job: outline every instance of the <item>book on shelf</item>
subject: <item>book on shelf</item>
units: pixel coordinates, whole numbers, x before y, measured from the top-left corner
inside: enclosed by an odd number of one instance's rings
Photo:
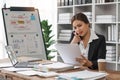
[[[107,44],[106,49],[109,50],[116,50],[116,46],[108,46]]]
[[[86,0],[85,3],[87,4],[88,3],[92,3],[92,0]]]
[[[83,0],[76,0],[76,3],[79,4],[83,4],[82,1]]]
[[[96,0],[96,3],[104,3],[106,1],[104,0]]]
[[[61,6],[61,0],[58,0],[57,2],[57,6]]]
[[[72,19],[70,18],[74,15],[71,13],[60,13],[59,15],[59,19]]]
[[[116,59],[116,57],[111,57],[113,58],[109,57],[106,57],[106,60],[109,61],[115,61]]]
[[[79,5],[80,4],[85,4],[92,3],[92,0],[76,0],[75,3],[75,4]]]
[[[105,2],[114,2],[116,0],[105,0]]]
[[[69,0],[69,5],[73,5],[73,0]]]
[[[114,54],[108,54],[107,52],[106,57],[115,57],[116,56],[115,52]]]
[[[58,23],[61,24],[71,24],[71,20],[67,19],[59,19]]]
[[[115,22],[116,19],[114,15],[96,15],[96,22],[103,22],[101,23],[106,22]]]
[[[71,34],[73,30],[60,30],[61,33],[70,33]]]
[[[73,5],[73,0],[59,0],[58,2],[58,6],[66,6]]]
[[[60,30],[60,31],[59,35],[58,40],[65,41],[69,41],[71,36],[72,30]]]
[[[64,0],[60,0],[60,2],[61,6],[65,6],[65,4]]]
[[[106,60],[111,61],[115,61],[116,59],[116,47],[114,46],[108,46],[107,44],[106,48],[107,52],[106,50]]]
[[[69,5],[69,0],[64,0],[64,5],[67,6]]]
[[[71,34],[69,33],[59,33],[59,36],[64,37],[71,37]]]
[[[87,17],[90,22],[92,21],[92,12],[83,12]]]
[[[69,23],[70,24],[71,23],[71,19],[73,15],[72,13],[61,13],[57,16],[59,17],[58,20],[59,23],[65,23],[63,24]]]
[[[59,36],[58,40],[65,41],[70,41],[70,37],[65,37]]]
[[[103,3],[110,2],[114,2],[114,0],[96,0],[96,3]]]
[[[115,48],[114,50],[107,50],[106,53],[109,54],[115,54],[116,52]]]

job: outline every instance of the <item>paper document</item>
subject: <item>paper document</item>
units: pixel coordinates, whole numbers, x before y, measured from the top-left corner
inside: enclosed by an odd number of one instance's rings
[[[13,67],[9,67],[7,68],[3,68],[4,70],[13,71],[22,71],[31,70],[31,68],[17,68]]]
[[[42,66],[46,67],[51,71],[62,71],[70,69],[73,69],[75,67],[72,65],[60,62],[54,62],[56,63],[46,64]]]
[[[0,63],[0,68],[9,67],[13,66],[12,65],[11,62],[7,62],[5,63]]]
[[[37,71],[30,70],[28,71],[17,71],[19,72],[16,72],[21,74],[30,76],[35,75],[39,72]]]
[[[55,72],[42,72],[30,70],[28,71],[24,71],[16,72],[24,75],[29,75],[29,76],[33,75],[37,75],[43,77],[48,77],[57,76],[59,74]]]
[[[81,53],[80,49],[78,45],[79,44],[56,44],[55,46],[58,51],[58,53],[59,53],[61,57],[65,64],[66,63],[76,65],[77,64],[81,64],[76,61],[76,57],[79,57]]]
[[[60,77],[64,79],[71,80],[69,79],[76,78],[78,80],[79,79],[90,80],[94,80],[102,78],[106,76],[107,74],[108,73],[96,72],[86,70],[82,71],[75,72],[67,73],[63,73],[59,74],[59,78]]]

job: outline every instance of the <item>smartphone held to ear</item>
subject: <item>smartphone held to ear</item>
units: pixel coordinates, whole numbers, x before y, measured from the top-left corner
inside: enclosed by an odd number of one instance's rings
[[[78,33],[74,31],[74,33],[73,31],[74,35],[77,35],[81,38],[79,39],[82,39],[82,36],[79,36],[79,34]]]

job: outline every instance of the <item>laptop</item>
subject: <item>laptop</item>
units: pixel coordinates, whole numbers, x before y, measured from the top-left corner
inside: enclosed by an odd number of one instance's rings
[[[32,68],[38,65],[39,65],[39,63],[33,62],[26,62],[28,61],[24,62],[19,62],[13,49],[12,46],[5,46],[5,48],[7,52],[9,58],[12,64],[15,68]]]
[[[78,45],[79,44],[59,44],[61,43],[55,45],[55,46],[57,50],[60,55],[60,56],[62,59],[64,63],[66,63],[74,65],[78,65],[79,63],[79,65],[81,64],[76,61],[76,57],[79,57],[81,53],[80,49]]]

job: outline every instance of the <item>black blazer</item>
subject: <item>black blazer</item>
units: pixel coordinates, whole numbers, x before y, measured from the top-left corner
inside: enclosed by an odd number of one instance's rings
[[[102,35],[97,34],[97,36],[100,38],[93,40],[90,44],[88,54],[88,60],[89,60],[94,64],[90,67],[88,68],[92,69],[98,69],[98,65],[97,60],[100,59],[105,59],[106,57],[106,46],[105,37]],[[71,42],[72,38],[73,40],[74,34],[73,33],[72,33],[70,41]],[[79,43],[78,42],[78,44],[79,44]]]

